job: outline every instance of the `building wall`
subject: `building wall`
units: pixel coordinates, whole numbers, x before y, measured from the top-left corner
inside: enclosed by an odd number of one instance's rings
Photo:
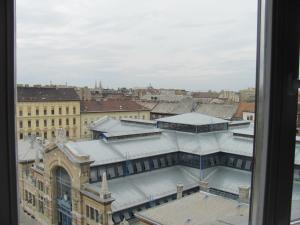
[[[80,101],[58,101],[56,102],[18,102],[16,109],[17,119],[16,117],[17,125],[17,133],[18,139],[22,139],[27,136],[35,134],[44,138],[49,139],[53,138],[53,134],[56,135],[57,129],[62,128],[66,130],[66,136],[69,136],[69,138],[75,140],[80,138]],[[54,121],[54,125],[52,125],[52,120]],[[52,114],[52,110],[54,110],[54,114]],[[47,110],[45,115],[44,110]]]
[[[124,119],[128,118],[137,119],[141,119],[150,120],[150,111],[125,111],[127,112],[122,111],[118,111],[116,112],[87,112],[81,113],[81,138],[90,138],[91,136],[91,132],[89,129],[89,125],[93,122],[94,122],[106,116],[110,117],[114,119]]]
[[[254,122],[255,120],[255,113],[251,112],[243,112],[243,120],[246,120]]]
[[[94,198],[84,195],[82,192],[84,185],[89,182],[90,166],[88,163],[80,164],[72,162],[62,151],[56,148],[51,149],[46,151],[43,160],[43,165],[41,168],[37,167],[31,163],[20,163],[19,185],[20,199],[22,209],[28,214],[36,219],[40,223],[44,225],[58,224],[56,190],[57,185],[56,182],[55,172],[58,167],[61,167],[65,169],[70,177],[71,181],[72,222],[72,225],[94,225],[98,224],[107,225],[112,225],[111,220],[111,202],[103,203],[100,200],[98,193],[96,193]],[[96,221],[96,217],[87,216],[86,211],[87,206],[99,212],[99,222]],[[39,209],[41,204],[43,210]],[[96,211],[94,211],[94,216],[96,216]],[[29,200],[29,192],[30,194],[30,200]]]

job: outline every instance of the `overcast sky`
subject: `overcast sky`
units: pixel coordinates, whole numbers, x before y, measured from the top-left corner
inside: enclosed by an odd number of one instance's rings
[[[236,90],[254,86],[255,78],[257,0],[251,0],[79,0],[17,0],[17,55],[18,83],[54,83],[86,86],[93,86],[96,80],[101,81],[104,87],[138,87],[147,86],[150,82],[154,87],[175,88],[182,88],[190,90],[209,90],[231,89]]]

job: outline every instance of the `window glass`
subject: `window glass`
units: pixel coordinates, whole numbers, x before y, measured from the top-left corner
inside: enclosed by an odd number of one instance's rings
[[[137,210],[160,209],[172,203],[187,201],[186,195],[194,195],[196,201],[178,205],[171,217],[162,213],[173,210],[159,210],[155,215],[162,215],[163,221],[156,221],[162,224],[174,224],[165,220],[171,218],[184,224],[219,224],[247,223],[251,177],[251,169],[253,140],[256,60],[257,1],[225,0],[161,0],[68,1],[48,0],[38,1],[22,0],[17,5],[17,14],[18,72],[18,101],[16,105],[18,119],[16,135],[23,141],[18,140],[20,153],[19,169],[20,205],[22,215],[35,218],[36,223],[43,224],[48,221],[62,225],[71,225],[79,222],[86,225],[106,224],[118,224],[125,218],[131,225],[140,223],[133,213]],[[295,177],[299,180],[300,172],[295,169]],[[61,172],[58,176],[54,171],[57,166]],[[194,211],[199,218],[192,220]],[[107,177],[107,186],[105,181],[104,172]]]

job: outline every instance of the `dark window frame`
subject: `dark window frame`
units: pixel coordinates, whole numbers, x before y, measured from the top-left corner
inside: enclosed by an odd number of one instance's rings
[[[290,220],[292,186],[293,182],[295,135],[296,128],[297,98],[296,94],[300,81],[294,82],[297,78],[299,63],[299,36],[297,28],[299,28],[299,0],[259,0],[259,15],[257,71],[257,99],[255,136],[255,154],[250,216],[250,225],[274,225],[289,224]],[[0,141],[1,145],[0,158],[0,178],[2,182],[0,193],[2,197],[2,204],[0,204],[0,219],[2,225],[18,225],[17,183],[16,160],[15,107],[16,96],[15,81],[15,0],[1,0],[0,5],[0,100],[1,104],[0,117]]]

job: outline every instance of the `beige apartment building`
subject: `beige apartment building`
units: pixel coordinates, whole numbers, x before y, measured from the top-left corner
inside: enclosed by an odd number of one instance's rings
[[[34,135],[47,139],[53,138],[57,135],[57,131],[61,128],[63,129],[67,138],[74,140],[80,138],[80,101],[77,94],[73,88],[38,87],[18,87],[17,91],[18,99],[16,110],[17,133],[18,139],[24,139],[24,137]]]
[[[127,99],[106,99],[102,101],[89,100],[91,101],[81,101],[81,138],[90,138],[91,136],[90,125],[94,122],[106,116],[111,118],[120,120],[123,119],[135,119],[150,120],[150,109],[142,106],[134,101]]]

